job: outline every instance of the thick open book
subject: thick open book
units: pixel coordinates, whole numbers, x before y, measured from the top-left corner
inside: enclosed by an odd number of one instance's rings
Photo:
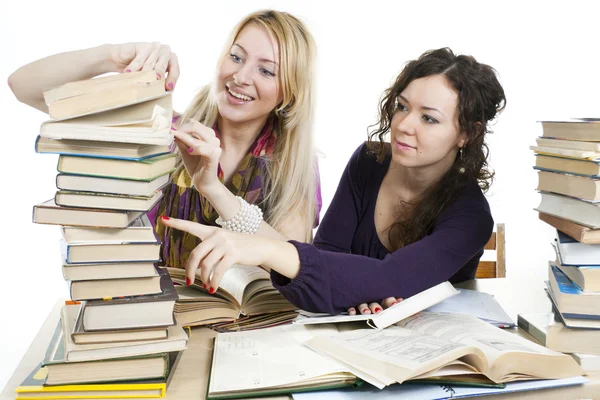
[[[554,379],[578,376],[585,373],[570,356],[550,350],[528,340],[490,325],[472,316],[423,312],[384,330],[364,329],[311,338],[305,344],[317,352],[329,356],[345,365],[360,378],[380,388],[412,379],[427,377],[446,369],[454,371],[447,378],[475,373],[480,374],[497,383],[536,379]]]
[[[343,315],[333,316],[326,314],[315,314],[302,311],[298,318],[293,322],[297,324],[313,324],[366,321],[368,325],[374,328],[382,329],[430,307],[442,301],[460,293],[447,281],[414,295],[395,305],[384,310],[380,313],[376,314],[362,315]]]
[[[217,291],[211,295],[203,287],[200,277],[200,270],[198,270],[193,284],[189,287],[181,286],[176,288],[179,298],[175,306],[177,322],[184,326],[193,326],[210,324],[225,321],[232,321],[244,316],[284,312],[296,309],[297,308],[287,301],[271,284],[269,273],[257,266],[249,266],[235,265],[226,271]],[[185,286],[185,269],[167,268],[173,281]],[[268,325],[270,321],[266,320],[261,322]]]

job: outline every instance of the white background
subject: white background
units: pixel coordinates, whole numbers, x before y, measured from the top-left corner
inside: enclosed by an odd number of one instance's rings
[[[325,211],[348,157],[366,137],[366,127],[375,121],[379,97],[407,61],[430,49],[449,46],[456,52],[469,54],[498,69],[507,97],[507,109],[499,118],[489,139],[492,166],[496,172],[496,181],[488,195],[495,221],[506,223],[507,274],[510,278],[543,280],[551,254],[552,229],[538,221],[533,208],[539,204],[532,154],[528,148],[541,133],[540,119],[571,117],[599,117],[598,8],[593,1],[540,2],[428,1],[345,2],[313,1],[98,1],[6,1],[0,14],[0,75],[4,80],[19,66],[50,54],[102,44],[135,41],[159,41],[170,45],[178,55],[183,70],[174,97],[176,111],[183,111],[195,92],[211,79],[217,57],[231,28],[249,12],[271,7],[297,15],[305,21],[318,43],[317,112],[314,130],[322,156],[320,163]],[[31,219],[32,206],[54,196],[57,156],[35,154],[34,140],[45,115],[18,102],[3,81],[0,89],[3,147],[0,170],[2,186],[0,290],[0,389],[5,385],[57,298],[68,296],[67,286],[62,277],[59,250],[59,227],[32,224]]]

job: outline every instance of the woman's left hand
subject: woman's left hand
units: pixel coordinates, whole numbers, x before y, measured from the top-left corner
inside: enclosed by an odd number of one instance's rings
[[[169,227],[187,232],[197,237],[202,241],[191,253],[186,265],[186,281],[189,285],[194,281],[197,268],[201,269],[201,280],[210,293],[214,293],[217,289],[226,270],[236,263],[247,265],[262,265],[265,251],[265,243],[261,243],[266,239],[257,236],[237,233],[220,228],[180,219],[161,217],[161,222]]]
[[[375,302],[367,304],[368,303],[363,303],[355,307],[351,307],[347,310],[349,315],[357,315],[357,310],[362,314],[375,314],[380,312],[384,309],[392,306],[403,300],[402,298],[389,297],[381,301],[382,306],[379,303]]]
[[[213,129],[207,127],[196,120],[190,119],[178,128],[172,130],[183,159],[185,168],[192,179],[194,186],[200,193],[206,197],[217,189],[222,184],[218,178],[218,168],[219,162],[222,152],[220,145],[220,141],[217,137]]]

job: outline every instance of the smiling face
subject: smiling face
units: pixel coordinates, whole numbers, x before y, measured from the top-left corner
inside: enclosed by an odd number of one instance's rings
[[[391,138],[392,158],[395,163],[410,168],[425,168],[429,170],[448,170],[454,162],[458,149],[465,144],[465,137],[459,133],[458,114],[458,95],[441,74],[427,77],[413,80],[400,94],[396,100],[397,107],[391,122]]]
[[[240,123],[265,122],[268,116],[282,100],[282,94],[279,76],[279,47],[264,28],[254,23],[250,23],[241,30],[228,54],[221,63],[218,70],[218,89],[217,104],[220,116],[234,123]]]

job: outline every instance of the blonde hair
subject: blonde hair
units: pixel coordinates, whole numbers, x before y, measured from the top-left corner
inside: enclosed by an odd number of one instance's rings
[[[232,46],[243,28],[252,23],[259,25],[267,31],[279,47],[279,74],[283,100],[273,112],[277,141],[274,151],[267,163],[264,191],[267,212],[266,221],[274,228],[280,232],[288,216],[294,214],[303,215],[306,231],[305,241],[310,242],[317,211],[316,198],[316,161],[312,135],[313,111],[313,85],[312,81],[316,46],[314,40],[304,24],[298,19],[288,13],[270,10],[263,10],[249,15],[235,27],[219,60],[218,66],[227,57]],[[210,127],[216,122],[218,114],[216,102],[216,79],[211,84],[203,87],[193,100],[180,121],[185,121],[192,118]]]

